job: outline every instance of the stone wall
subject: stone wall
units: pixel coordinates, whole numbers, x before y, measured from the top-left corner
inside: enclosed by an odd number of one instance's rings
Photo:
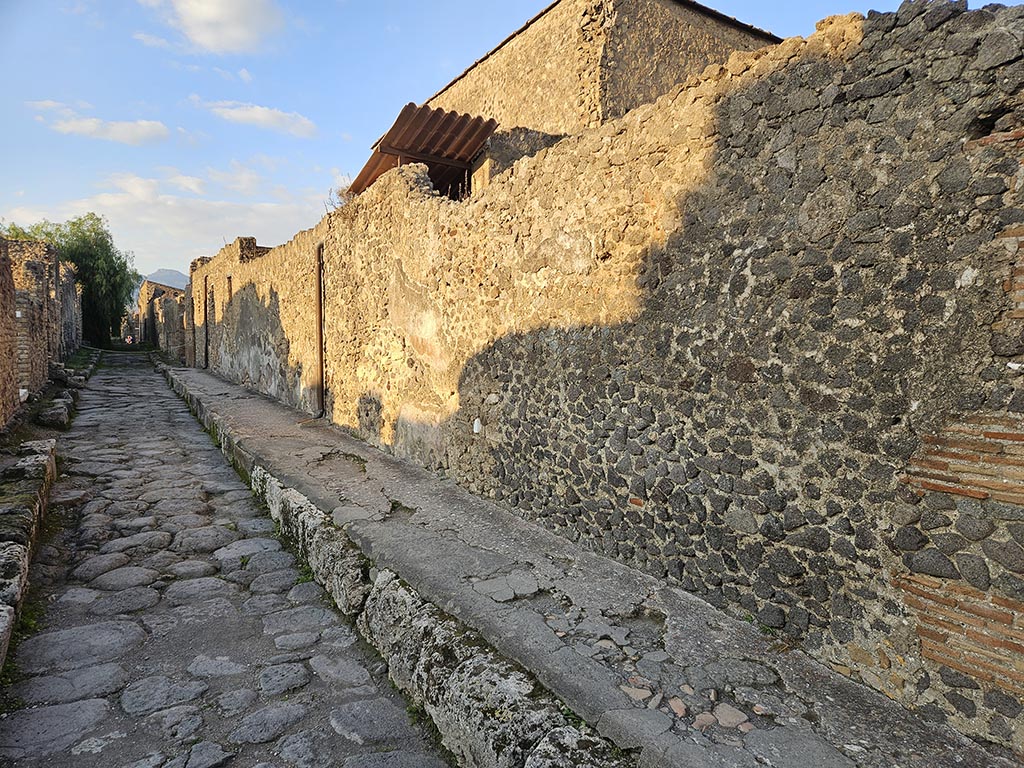
[[[15,289],[16,326],[18,339],[17,364],[19,388],[34,392],[42,388],[47,380],[49,361],[58,359],[61,329],[57,287],[58,261],[55,248],[46,243],[35,241],[9,240],[8,246]]]
[[[187,291],[145,279],[140,286],[136,312],[138,317],[138,342],[149,343],[165,352],[173,358],[184,361],[186,340],[184,319]]]
[[[185,359],[198,367],[208,367],[231,380],[270,395],[293,406],[311,412],[319,411],[319,355],[317,350],[316,307],[317,290],[316,261],[317,246],[324,240],[325,223],[298,234],[287,244],[271,249],[257,246],[253,238],[238,238],[212,258],[195,260],[191,267],[189,292],[186,300],[192,316],[185,322]]]
[[[0,240],[7,255],[6,268],[0,263],[0,274],[5,274],[12,279],[14,294],[12,303],[15,340],[13,360],[18,389],[36,392],[44,386],[49,376],[49,364],[66,359],[78,349],[82,335],[81,290],[76,281],[76,272],[70,264],[61,263],[56,249],[46,242],[19,240]]]
[[[687,2],[675,0],[616,0],[614,4],[615,20],[607,28],[601,63],[600,101],[604,120],[619,117],[639,105],[651,102],[691,76],[699,74],[710,64],[724,62],[733,51],[751,51],[779,41],[775,38],[746,25],[732,22]]]
[[[187,366],[194,367],[205,367],[206,363],[202,344],[203,338],[198,332],[197,323],[204,323],[202,299],[202,280],[196,288],[191,282],[185,287],[184,328],[185,343],[184,352],[184,361]],[[196,273],[197,269],[211,261],[210,257],[203,257],[192,261],[190,265],[190,274]]]
[[[166,286],[147,280],[140,283],[135,309],[131,312],[136,324],[136,331],[139,343],[147,342],[154,343],[155,332],[153,328],[151,303],[155,295],[162,293]]]
[[[15,292],[7,241],[0,237],[0,305],[3,309],[0,313],[0,360],[6,361],[0,367],[0,430],[4,427],[18,408],[19,400],[17,368],[14,362],[17,358],[17,325]]]
[[[753,50],[778,41],[774,36],[728,20],[694,3],[671,0],[564,0],[551,6],[427,102],[432,107],[494,118],[500,124],[487,152],[485,174],[474,174],[474,183],[478,189],[520,157],[532,155],[566,135],[597,126],[663,94],[673,86],[702,71],[708,64],[724,61],[733,50]]]
[[[327,403],[332,420],[607,555],[677,582],[931,718],[1020,751],[1023,746],[1024,487],[1018,492],[1018,447],[1024,440],[1024,292],[1018,289],[1021,267],[1024,10],[994,6],[966,14],[962,4],[909,2],[898,13],[829,20],[809,40],[791,39],[770,50],[734,56],[657,101],[519,161],[471,200],[458,203],[435,195],[421,165],[394,170],[318,226],[243,266],[237,243],[192,271],[193,290],[209,281],[210,328],[197,313],[192,358],[201,366],[203,334],[209,332],[211,368],[309,411],[309,368],[315,361],[315,251],[324,244]],[[227,274],[251,289],[247,301],[223,299]]]
[[[59,267],[60,271],[59,295],[60,319],[60,337],[59,360],[66,360],[76,353],[81,345],[82,339],[82,329],[81,286],[77,281],[77,273],[75,267],[67,262],[61,262]]]
[[[174,294],[165,294],[155,299],[153,303],[154,317],[154,325],[156,329],[159,348],[172,358],[184,362],[186,340],[184,326],[184,316],[186,303],[184,291],[178,291]]]
[[[606,13],[600,0],[562,0],[428,101],[428,106],[488,117],[497,120],[503,130],[525,128],[555,135],[574,133],[600,122],[599,73],[600,48],[603,37],[602,26]]]

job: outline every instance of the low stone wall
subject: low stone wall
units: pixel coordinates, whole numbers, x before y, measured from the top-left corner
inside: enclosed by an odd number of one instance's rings
[[[24,442],[20,447],[19,457],[15,464],[0,473],[0,573],[0,667],[2,667],[21,606],[28,587],[28,569],[46,509],[51,485],[56,477],[55,440]]]
[[[6,361],[0,368],[0,430],[6,425],[19,406],[18,368],[15,363],[18,353],[16,305],[13,277],[6,240],[0,238],[0,305],[3,309],[0,313],[0,360]]]
[[[962,2],[908,2],[896,13],[829,20],[808,40],[793,39],[757,54],[738,54],[652,104],[519,161],[468,202],[438,198],[420,166],[401,168],[288,245],[257,258],[252,301],[217,301],[227,276],[244,274],[246,261],[225,252],[193,271],[193,289],[208,280],[210,368],[312,411],[300,382],[315,362],[314,252],[323,243],[327,401],[332,420],[626,563],[680,583],[714,604],[743,615],[928,717],[1020,751],[1024,746],[1021,633],[1024,593],[1016,446],[1024,440],[1024,312],[1018,304],[1024,105],[1024,13],[995,6],[966,14]]]

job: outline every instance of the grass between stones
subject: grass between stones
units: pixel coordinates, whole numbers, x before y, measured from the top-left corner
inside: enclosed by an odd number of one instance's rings
[[[45,609],[45,600],[39,595],[30,593],[26,598],[19,613],[12,634],[5,663],[0,673],[0,685],[3,689],[0,693],[0,712],[8,712],[22,704],[10,695],[10,686],[21,678],[21,674],[14,659],[16,648],[23,640],[39,631],[42,626],[42,620]]]

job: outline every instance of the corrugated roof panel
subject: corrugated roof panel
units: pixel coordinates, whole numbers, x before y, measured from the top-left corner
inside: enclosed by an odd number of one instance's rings
[[[372,155],[349,189],[356,195],[366,190],[380,175],[403,162],[423,162],[429,167],[432,180],[439,192],[448,193],[452,186],[464,181],[471,162],[497,128],[497,121],[409,103],[403,108],[394,125],[374,146]]]

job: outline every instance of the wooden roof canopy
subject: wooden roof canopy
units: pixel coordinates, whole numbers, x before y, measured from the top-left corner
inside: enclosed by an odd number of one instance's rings
[[[468,178],[472,161],[499,125],[493,120],[409,103],[402,110],[393,126],[374,144],[371,156],[350,187],[350,193],[359,194],[373,184],[383,173],[404,163],[420,162],[428,165],[428,173],[435,189],[442,194],[457,198],[468,188]]]

